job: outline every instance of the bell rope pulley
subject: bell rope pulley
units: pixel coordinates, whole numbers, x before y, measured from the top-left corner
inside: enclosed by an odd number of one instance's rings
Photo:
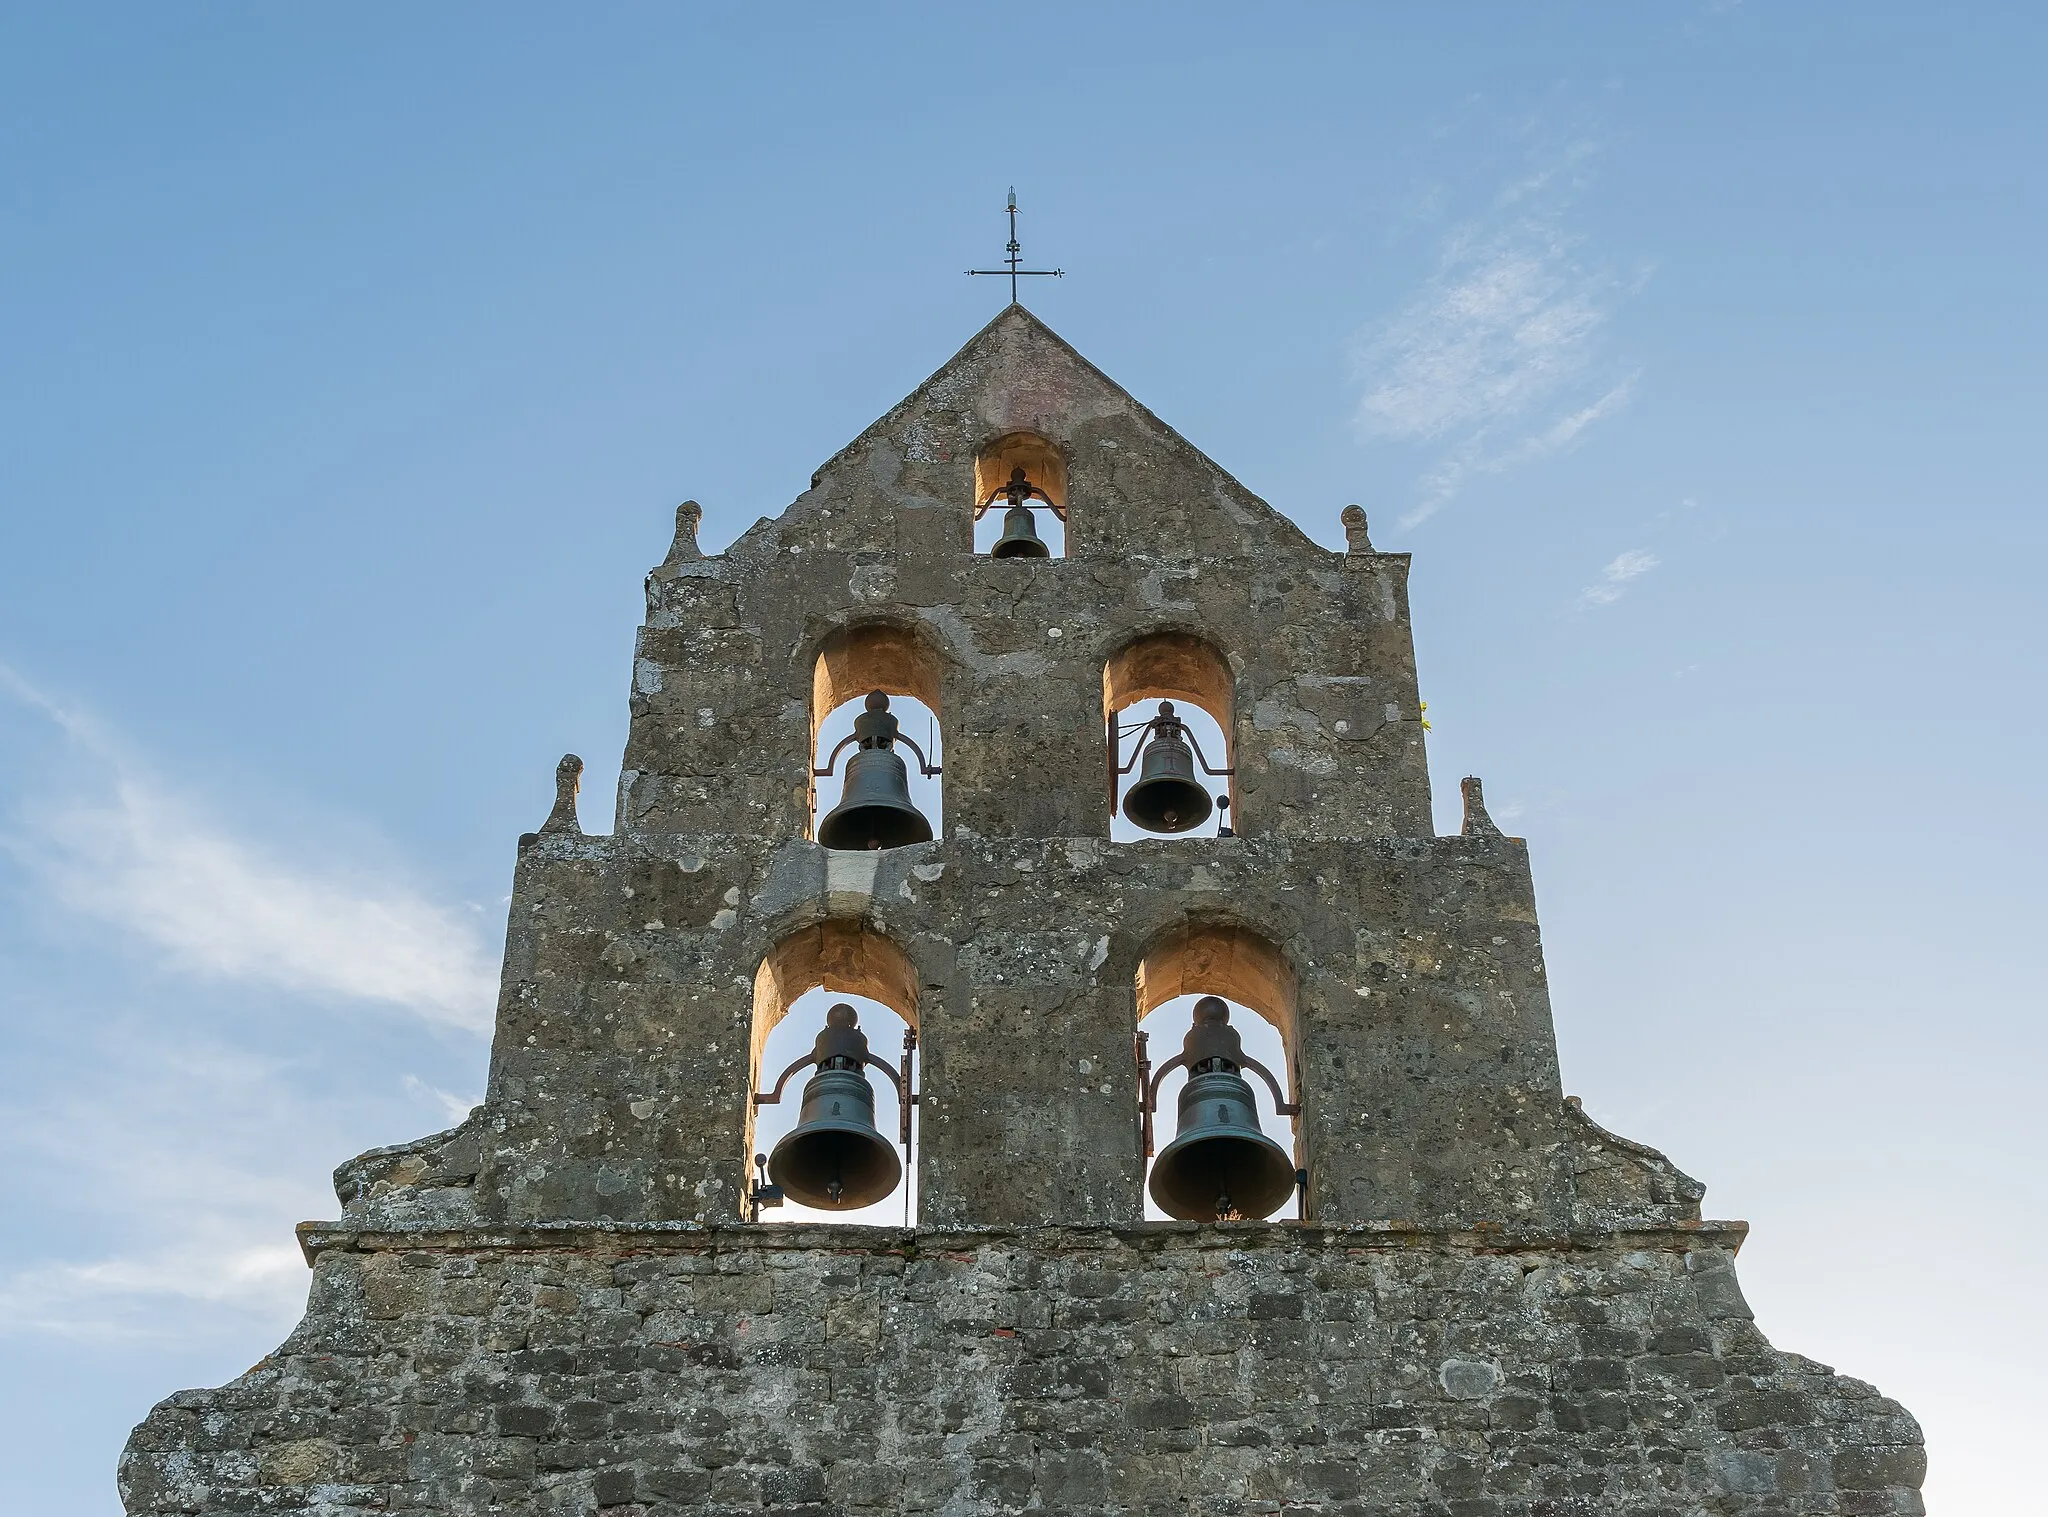
[[[1167,1072],[1183,1067],[1189,1076],[1179,1096],[1177,1134],[1153,1163],[1148,1189],[1153,1201],[1172,1218],[1196,1221],[1259,1220],[1276,1212],[1301,1181],[1293,1160],[1261,1127],[1254,1092],[1240,1070],[1249,1069],[1262,1077],[1272,1091],[1277,1114],[1295,1116],[1300,1107],[1286,1100],[1271,1072],[1244,1052],[1239,1034],[1229,1025],[1229,1007],[1220,997],[1204,996],[1196,1005],[1182,1052],[1153,1072],[1144,1053],[1145,1033],[1138,1034],[1143,1142],[1149,1158],[1159,1085]]]
[[[873,1056],[850,1003],[833,1004],[811,1051],[785,1069],[771,1090],[753,1093],[755,1107],[779,1103],[790,1076],[807,1067],[814,1069],[803,1090],[798,1122],[756,1166],[766,1174],[749,1188],[749,1218],[757,1221],[760,1207],[779,1205],[785,1198],[822,1211],[854,1210],[882,1200],[895,1190],[905,1170],[894,1145],[874,1125],[875,1094],[863,1067],[872,1066],[891,1082],[899,1103],[899,1140],[907,1160],[912,1143],[912,1107],[920,1100],[912,1090],[912,1057],[916,1045],[915,1030],[906,1030],[901,1070]]]
[[[1197,778],[1197,760],[1203,773],[1218,777],[1234,775],[1234,767],[1211,767],[1191,730],[1180,720],[1170,699],[1161,701],[1156,715],[1135,729],[1143,735],[1140,749],[1114,772],[1121,778],[1137,766],[1139,777],[1126,792],[1121,808],[1126,819],[1150,832],[1173,834],[1189,831],[1205,822],[1216,807],[1207,787]],[[1123,733],[1115,733],[1119,748]]]
[[[1033,507],[1028,503],[1034,499],[1043,502],[1064,524],[1066,511],[1041,488],[1029,482],[1024,467],[1018,466],[1013,470],[1009,481],[995,490],[977,506],[974,517],[977,521],[999,500],[1007,501],[1002,534],[990,550],[991,558],[1049,558],[1050,549],[1037,532]]]
[[[840,800],[818,825],[817,840],[824,848],[839,850],[885,849],[930,841],[934,835],[930,822],[910,799],[907,764],[893,749],[900,742],[917,755],[922,775],[929,777],[942,772],[913,740],[902,732],[885,693],[877,689],[867,696],[863,713],[855,719],[854,732],[835,746],[823,767],[813,769],[814,778],[830,776],[840,753],[852,745],[858,745],[847,761]]]

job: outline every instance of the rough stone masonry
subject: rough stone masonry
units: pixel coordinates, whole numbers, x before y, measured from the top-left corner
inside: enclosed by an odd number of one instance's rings
[[[686,504],[667,558],[649,577],[613,832],[582,833],[568,758],[546,823],[520,841],[487,1099],[459,1128],[350,1160],[335,1176],[343,1217],[299,1230],[314,1275],[306,1318],[281,1348],[229,1386],[171,1396],[133,1433],[119,1475],[129,1513],[742,1513],[1344,1513],[1425,1517],[1919,1513],[1924,1456],[1914,1419],[1867,1385],[1771,1346],[1755,1328],[1733,1270],[1744,1225],[1700,1220],[1701,1188],[1656,1152],[1604,1131],[1562,1094],[1526,847],[1497,831],[1472,780],[1461,835],[1434,837],[1402,556],[1376,552],[1354,507],[1343,553],[1323,550],[1180,438],[1019,306],[1010,306],[918,390],[826,464],[790,508],[707,557]],[[794,997],[821,986],[888,1005],[919,1035],[918,1226],[749,1224],[745,1202],[763,1043]],[[1301,1222],[1145,1222],[1134,1031],[1145,1012],[1185,993],[1217,994],[1274,1023],[1286,1044],[1304,1186]],[[828,852],[811,839],[819,722],[872,688],[925,702],[943,733],[944,829],[936,841],[869,853]],[[1112,841],[1107,720],[1162,695],[1209,711],[1227,736],[1232,835]],[[1065,556],[998,560],[974,551],[972,509],[1017,467],[1066,511]]]

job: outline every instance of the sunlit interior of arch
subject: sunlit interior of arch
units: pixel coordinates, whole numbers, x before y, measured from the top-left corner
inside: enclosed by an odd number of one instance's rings
[[[814,666],[811,708],[813,741],[810,768],[814,770],[832,761],[832,774],[812,777],[811,837],[844,794],[846,765],[855,750],[851,746],[832,760],[833,750],[851,734],[870,694],[883,692],[903,738],[896,751],[904,761],[910,801],[929,820],[934,838],[943,834],[940,776],[925,774],[912,745],[936,768],[942,764],[943,735],[940,729],[941,656],[927,631],[916,625],[873,621],[838,630],[823,642]]]
[[[1235,679],[1229,661],[1215,644],[1192,630],[1163,628],[1132,638],[1105,660],[1102,677],[1104,709],[1113,746],[1112,771],[1129,766],[1130,773],[1113,775],[1111,839],[1121,841],[1160,836],[1214,837],[1227,825],[1242,832],[1235,810],[1236,794],[1229,775],[1212,775],[1206,771],[1234,769]],[[1131,790],[1145,781],[1144,754],[1154,735],[1140,730],[1157,716],[1164,701],[1171,701],[1192,748],[1193,782],[1210,796],[1210,814],[1197,825],[1178,831],[1155,833],[1125,814]],[[1220,804],[1227,796],[1233,803],[1229,810]]]

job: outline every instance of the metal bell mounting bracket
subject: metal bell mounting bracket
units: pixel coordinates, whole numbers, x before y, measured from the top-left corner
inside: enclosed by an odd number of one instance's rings
[[[755,1177],[751,1180],[747,1197],[749,1223],[759,1223],[761,1210],[766,1207],[778,1207],[784,1204],[785,1196],[781,1186],[770,1183],[767,1178],[767,1155],[757,1152],[754,1156]]]
[[[1154,1158],[1154,1119],[1157,1109],[1159,1088],[1165,1076],[1177,1068],[1188,1068],[1188,1060],[1184,1050],[1154,1070],[1149,1056],[1147,1032],[1140,1030],[1134,1034],[1136,1060],[1138,1068],[1143,1148],[1144,1158]],[[1300,1103],[1288,1101],[1275,1076],[1260,1061],[1243,1054],[1238,1067],[1253,1071],[1263,1079],[1273,1096],[1276,1114],[1290,1117],[1300,1114]]]
[[[900,722],[888,711],[886,693],[874,690],[868,698],[867,710],[856,722],[856,730],[840,741],[831,751],[822,767],[813,767],[813,777],[828,777],[834,772],[840,755],[848,748],[857,745],[870,745],[887,749],[899,743],[907,746],[918,757],[921,774],[927,778],[942,773],[941,766],[932,763],[920,745],[901,730]]]
[[[1013,470],[1010,480],[990,493],[988,497],[977,504],[973,519],[978,521],[1000,500],[1012,508],[1027,506],[1034,501],[1045,504],[1063,524],[1067,519],[1065,508],[1053,499],[1042,489],[1028,482],[1024,468],[1020,466]]]

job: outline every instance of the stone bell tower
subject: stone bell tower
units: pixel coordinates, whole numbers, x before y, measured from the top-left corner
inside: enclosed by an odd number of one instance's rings
[[[691,505],[648,584],[613,831],[579,829],[572,757],[544,825],[520,840],[487,1099],[460,1127],[340,1167],[341,1220],[301,1226],[313,1283],[306,1318],[283,1346],[230,1386],[172,1396],[135,1431],[120,1470],[129,1512],[1106,1513],[1917,1513],[1924,1460],[1914,1419],[1868,1386],[1771,1346],[1753,1324],[1733,1271],[1744,1224],[1700,1220],[1701,1188],[1656,1152],[1600,1129],[1561,1088],[1526,846],[1495,828],[1471,779],[1459,835],[1434,836],[1402,555],[1376,551],[1354,506],[1341,554],[1314,544],[1015,304],[904,401],[823,466],[791,507],[706,556]],[[794,1066],[769,1041],[799,998],[821,992],[867,1009],[806,1027]],[[753,1165],[777,1079],[809,1094],[769,1176]],[[835,1223],[829,1213],[915,1182],[913,1226]],[[1146,1018],[1202,996],[1187,1044],[1134,1042]],[[874,1115],[873,1096],[915,1092],[913,1125]],[[1170,1065],[1195,1099],[1147,1102]],[[886,1014],[911,1032],[902,1059],[876,1028]],[[1278,1041],[1263,1061],[1238,1046],[1240,1029]]]

